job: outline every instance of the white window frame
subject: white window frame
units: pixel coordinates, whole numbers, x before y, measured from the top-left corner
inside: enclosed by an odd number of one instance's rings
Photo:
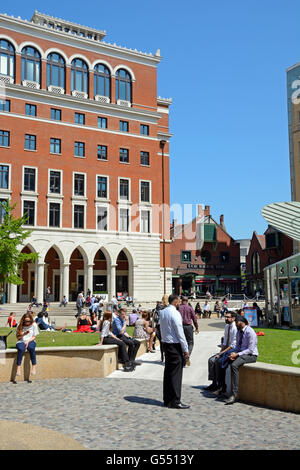
[[[152,181],[150,180],[140,179],[139,182],[139,203],[145,206],[153,204],[152,203]],[[142,201],[141,198],[141,183],[144,182],[149,183],[149,201]]]
[[[140,233],[147,234],[151,234],[152,232],[152,209],[148,206],[146,207],[140,207]],[[146,232],[142,231],[142,211],[150,212],[149,213],[149,232]]]
[[[131,199],[131,178],[125,177],[118,177],[118,203],[121,204],[125,205],[132,204]],[[129,181],[128,188],[128,200],[122,199],[121,200],[120,193],[120,180],[127,180]]]
[[[108,175],[100,174],[96,174],[96,194],[95,201],[98,202],[110,202],[109,199],[109,177]],[[98,177],[105,177],[107,181],[107,194],[106,198],[100,197],[98,195]]]
[[[48,198],[47,203],[47,227],[51,229],[57,229],[62,227],[62,214],[63,206],[62,201],[55,198]],[[52,203],[59,204],[60,206],[60,213],[59,226],[57,227],[50,226],[50,204]]]
[[[48,192],[47,197],[52,198],[62,198],[63,196],[63,170],[59,169],[49,168],[48,171]],[[59,172],[61,176],[60,177],[60,193],[51,193],[50,190],[50,175],[51,171]]]
[[[1,199],[6,198],[10,199],[10,195],[12,194],[11,185],[11,180],[12,164],[3,162],[0,161],[0,165],[9,167],[9,174],[8,185],[8,189],[2,188],[0,188],[0,197]]]
[[[100,232],[106,233],[108,232],[110,227],[109,208],[109,203],[96,203],[95,208],[96,206],[96,230]],[[105,208],[107,211],[107,230],[102,230],[98,228],[98,208]]]
[[[81,201],[87,199],[86,197],[87,185],[87,174],[86,172],[74,171],[72,173],[72,199],[77,199],[75,200]],[[75,174],[79,174],[84,175],[84,196],[81,196],[75,195],[74,191],[75,189]]]
[[[27,194],[25,197],[25,195],[21,197],[22,209],[22,217],[24,214],[24,202],[26,201],[30,201],[34,202],[34,225],[24,225],[24,227],[36,227],[37,225],[37,198],[33,196],[28,193],[28,197]]]
[[[79,200],[76,200],[72,201],[72,229],[76,231],[85,230],[86,228],[86,221],[87,205],[85,201]],[[76,205],[80,205],[84,206],[84,227],[82,228],[75,228],[74,225],[74,206]]]
[[[131,231],[131,210],[130,206],[125,204],[121,204],[118,208],[118,232],[123,234],[132,232]],[[120,229],[121,225],[121,221],[120,214],[121,209],[129,210],[128,211],[128,231],[124,231]]]
[[[22,168],[22,188],[21,195],[24,196],[35,196],[37,199],[38,195],[38,190],[37,192],[38,184],[38,167],[36,167],[28,165],[23,165]],[[25,173],[25,168],[34,169],[35,171],[35,191],[31,191],[27,190],[24,189],[24,183],[25,177],[24,179]]]

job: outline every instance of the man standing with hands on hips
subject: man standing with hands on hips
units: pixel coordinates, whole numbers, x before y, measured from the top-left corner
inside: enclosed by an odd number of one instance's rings
[[[183,331],[182,318],[176,307],[180,304],[180,300],[179,296],[171,294],[168,299],[169,303],[168,307],[160,311],[160,325],[162,341],[164,345],[165,361],[165,366],[163,384],[163,394],[164,406],[169,408],[186,409],[190,407],[181,403],[181,393],[183,368],[189,357],[187,342]]]

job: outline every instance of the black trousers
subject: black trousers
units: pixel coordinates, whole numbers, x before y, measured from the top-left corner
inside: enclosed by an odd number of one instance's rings
[[[180,343],[164,343],[165,364],[163,384],[163,401],[166,406],[170,404],[179,404],[181,400],[182,377],[183,369],[185,362]]]
[[[124,363],[129,362],[129,357],[127,351],[126,344],[122,341],[120,339],[116,339],[110,336],[106,336],[108,337],[104,337],[103,342],[104,345],[109,345],[111,344],[118,345],[118,356],[119,362]]]
[[[125,336],[126,335],[119,335],[118,338],[122,340],[128,347],[128,353],[129,361],[134,362],[139,348],[140,346],[140,342],[133,338]]]
[[[160,325],[157,325],[156,328],[156,336],[158,339],[160,343],[161,360],[163,363],[164,355],[163,344],[162,340],[161,335]]]
[[[191,356],[194,344],[194,337],[193,326],[191,325],[183,325],[183,328],[186,339],[188,346],[189,355]]]

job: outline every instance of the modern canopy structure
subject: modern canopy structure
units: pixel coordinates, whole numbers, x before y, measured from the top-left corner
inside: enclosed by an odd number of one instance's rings
[[[300,242],[300,202],[293,201],[291,202],[282,202],[274,203],[267,205],[263,208],[261,212],[266,221],[275,228],[284,233],[291,238],[295,240]]]

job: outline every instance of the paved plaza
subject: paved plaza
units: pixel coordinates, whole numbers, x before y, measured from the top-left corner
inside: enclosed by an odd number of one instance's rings
[[[182,401],[191,405],[191,409],[183,410],[166,409],[162,405],[162,379],[164,367],[160,361],[160,352],[146,354],[138,358],[144,363],[132,373],[125,373],[120,370],[103,379],[72,379],[39,381],[38,377],[31,383],[21,382],[16,385],[11,383],[0,383],[1,410],[0,435],[0,448],[9,448],[11,441],[16,449],[15,428],[20,436],[22,430],[15,422],[33,425],[33,437],[37,432],[37,426],[41,427],[39,445],[45,448],[53,448],[54,434],[48,435],[45,429],[62,434],[57,441],[58,448],[64,445],[68,448],[82,447],[89,449],[122,450],[143,449],[166,450],[239,449],[299,449],[300,415],[263,408],[243,403],[237,403],[232,406],[225,406],[223,402],[201,389],[207,384],[207,358],[215,351],[216,345],[220,343],[222,321],[220,319],[220,331],[202,331],[195,338],[195,346],[192,356],[191,367],[184,370]],[[36,443],[27,428],[26,434],[29,448],[35,448]],[[9,421],[9,428],[5,431],[5,420]],[[11,432],[11,440],[7,434]]]

